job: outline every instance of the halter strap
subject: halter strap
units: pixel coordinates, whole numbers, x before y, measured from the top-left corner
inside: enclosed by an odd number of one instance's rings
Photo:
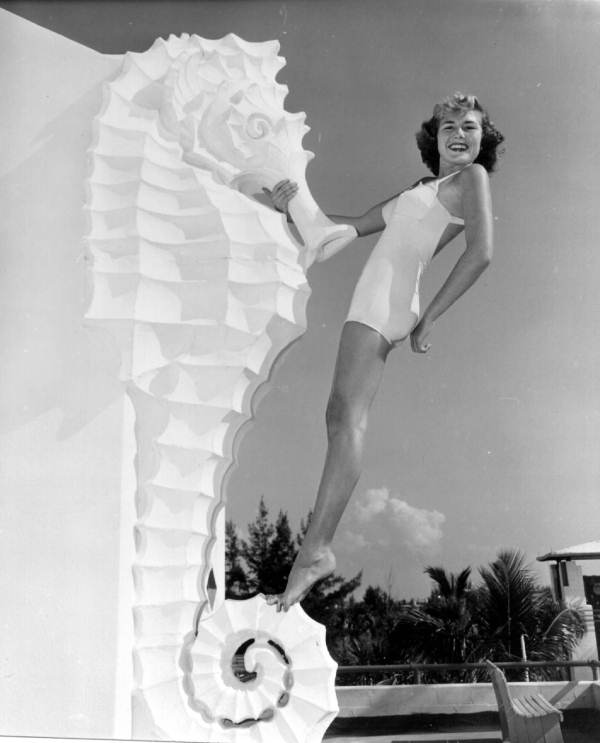
[[[438,187],[440,183],[456,175],[461,172],[464,168],[461,169],[457,171],[455,171],[444,177],[436,180],[435,182]]]
[[[438,191],[439,193],[439,184],[444,181],[463,171],[463,168],[435,181],[435,192],[437,201],[438,201],[448,214],[450,222],[455,224],[464,225],[464,219],[455,216],[451,214],[448,210],[439,200]]]

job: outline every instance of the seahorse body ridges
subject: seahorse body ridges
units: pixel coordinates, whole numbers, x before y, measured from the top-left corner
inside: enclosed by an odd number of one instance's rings
[[[292,672],[298,685],[302,670],[281,669],[281,659],[265,639],[272,631],[275,645],[287,655],[285,626],[296,637],[306,616],[298,609],[277,622],[264,601],[226,602],[220,609],[230,629],[220,637],[231,654],[228,660],[217,642],[209,659],[194,645],[205,631],[198,615],[208,607],[208,582],[215,543],[215,520],[223,505],[222,482],[234,459],[237,432],[252,415],[253,395],[267,379],[276,356],[305,330],[305,308],[309,293],[304,270],[307,260],[303,246],[292,237],[282,216],[247,196],[260,180],[272,183],[282,172],[301,180],[312,153],[302,150],[301,140],[307,130],[303,114],[289,114],[282,109],[287,88],[274,80],[283,63],[277,42],[248,43],[231,34],[217,41],[186,35],[157,40],[146,53],[126,53],[121,75],[105,86],[103,107],[95,122],[87,187],[88,245],[92,259],[92,297],[86,317],[110,329],[121,352],[121,373],[136,413],[137,474],[134,582],[135,681],[133,735],[210,741],[319,740],[336,709],[335,696],[322,690],[320,714],[304,714],[310,726],[289,722],[300,702],[282,704],[263,696],[267,687],[284,699]],[[235,643],[242,637],[265,642],[269,661],[257,679],[243,682],[229,672]],[[193,137],[194,167],[184,161],[181,137],[186,130]],[[217,675],[227,688],[215,709],[203,677],[214,692]],[[250,636],[240,628],[247,620],[257,631]],[[275,667],[275,682],[264,669]],[[318,646],[326,654],[323,635]]]

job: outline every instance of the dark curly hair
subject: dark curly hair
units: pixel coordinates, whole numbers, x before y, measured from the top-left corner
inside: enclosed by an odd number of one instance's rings
[[[488,114],[474,95],[467,95],[457,92],[452,96],[445,99],[434,107],[433,116],[428,120],[423,122],[420,129],[416,134],[416,139],[424,164],[437,176],[439,172],[439,154],[437,146],[437,136],[439,123],[444,114],[451,112],[455,113],[471,110],[480,111],[482,120],[482,135],[480,152],[475,162],[480,164],[489,172],[493,172],[498,156],[504,151],[498,148],[504,140],[503,136],[490,119]]]

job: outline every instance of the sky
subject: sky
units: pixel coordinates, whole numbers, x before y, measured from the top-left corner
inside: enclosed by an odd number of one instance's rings
[[[476,285],[435,324],[429,355],[414,355],[407,344],[392,352],[370,419],[362,477],[335,536],[339,572],[349,577],[362,569],[364,582],[390,587],[395,597],[425,596],[430,589],[423,567],[437,564],[454,571],[486,564],[503,548],[519,548],[545,583],[549,579],[547,566],[534,563],[536,555],[600,538],[600,393],[597,381],[600,358],[598,337],[600,257],[597,235],[600,114],[600,2],[453,0],[266,2],[0,2],[3,8],[107,55],[148,49],[157,37],[187,32],[214,39],[231,32],[251,41],[278,39],[287,64],[277,78],[289,86],[286,109],[306,112],[311,130],[303,144],[317,155],[306,171],[312,192],[325,213],[359,214],[426,174],[413,135],[438,100],[456,90],[477,94],[506,138],[506,151],[492,180],[496,252],[491,266]],[[360,239],[330,261],[311,267],[307,333],[280,358],[252,426],[247,427],[227,489],[227,515],[242,529],[254,519],[261,496],[274,516],[283,508],[295,530],[313,503],[326,447],[324,416],[340,332],[354,286],[375,239]],[[460,237],[434,263],[423,281],[423,306],[444,279],[465,246]],[[586,565],[586,572],[600,572],[597,565]]]

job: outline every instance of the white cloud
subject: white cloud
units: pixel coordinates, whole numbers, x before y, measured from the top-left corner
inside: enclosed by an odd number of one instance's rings
[[[359,521],[364,522],[368,522],[374,517],[385,512],[386,507],[390,498],[389,490],[386,488],[368,490],[362,497],[356,498],[353,504],[353,509]]]
[[[358,496],[351,506],[348,516],[348,527],[343,535],[345,543],[352,542],[358,547],[370,546],[375,547],[405,549],[421,556],[438,552],[443,535],[443,525],[446,519],[444,514],[435,510],[431,511],[413,506],[407,502],[391,494],[388,488],[370,489]]]
[[[363,534],[355,532],[350,530],[347,530],[343,533],[347,543],[352,545],[355,548],[361,549],[370,546]]]

